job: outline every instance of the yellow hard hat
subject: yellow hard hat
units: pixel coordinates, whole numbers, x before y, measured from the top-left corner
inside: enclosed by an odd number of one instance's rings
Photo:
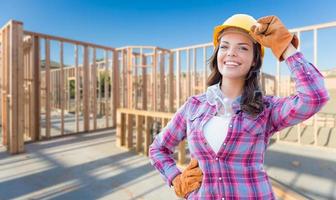
[[[250,29],[257,21],[252,16],[244,14],[235,14],[227,19],[223,24],[215,27],[214,30],[213,39],[213,43],[215,47],[218,45],[218,40],[219,34],[222,30],[226,28],[233,27],[240,28],[250,33]],[[261,46],[261,56],[263,59],[264,55],[264,51],[265,51],[263,46]]]

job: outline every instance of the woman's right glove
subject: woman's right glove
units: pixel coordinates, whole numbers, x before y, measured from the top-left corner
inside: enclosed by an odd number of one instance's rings
[[[258,42],[262,45],[271,49],[276,58],[280,61],[284,60],[282,56],[285,51],[291,42],[296,49],[299,43],[298,39],[295,35],[291,34],[278,17],[274,16],[267,16],[261,18],[257,20],[257,24],[251,27],[251,36]]]
[[[195,190],[199,188],[201,184],[203,176],[203,174],[201,170],[198,166],[198,161],[195,159],[191,159],[190,163],[188,165],[184,171],[180,174],[176,176],[172,182],[174,187],[175,192],[178,197],[184,198],[190,193]]]

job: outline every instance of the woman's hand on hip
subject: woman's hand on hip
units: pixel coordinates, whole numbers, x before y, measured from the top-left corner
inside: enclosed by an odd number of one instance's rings
[[[195,159],[191,159],[191,161],[183,172],[175,177],[172,183],[173,183],[174,188],[176,195],[180,197],[185,198],[188,194],[197,189],[201,186],[201,183],[203,178],[203,174],[201,170],[198,165],[198,161]]]

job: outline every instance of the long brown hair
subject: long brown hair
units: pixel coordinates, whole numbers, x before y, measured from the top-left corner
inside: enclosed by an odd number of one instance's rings
[[[262,65],[261,51],[261,47],[259,43],[254,43],[253,48],[254,55],[253,60],[255,64],[253,68],[252,66],[245,78],[245,80],[241,102],[241,107],[242,111],[246,112],[246,113],[255,117],[262,112],[264,108],[263,100],[263,94],[260,88],[260,69]],[[212,56],[211,56],[209,60],[209,64],[211,72],[207,80],[207,85],[210,86],[215,84],[221,82],[222,76],[218,69],[217,58],[217,54],[219,49],[219,45],[217,45]]]

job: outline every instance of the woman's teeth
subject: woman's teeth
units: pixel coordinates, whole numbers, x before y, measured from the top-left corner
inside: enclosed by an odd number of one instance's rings
[[[225,65],[232,66],[239,66],[240,64],[240,63],[229,61],[228,61],[224,63]]]
[[[239,64],[240,63],[228,61],[224,63],[227,65],[233,65],[238,66]]]

